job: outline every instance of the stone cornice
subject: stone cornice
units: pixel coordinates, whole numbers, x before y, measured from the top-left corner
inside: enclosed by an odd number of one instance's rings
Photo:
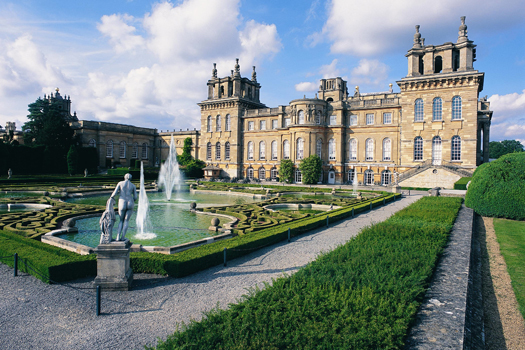
[[[468,71],[466,72],[455,72],[452,74],[441,74],[426,75],[415,77],[409,77],[403,78],[399,81],[396,81],[402,92],[421,90],[440,89],[471,86],[478,86],[478,91],[483,90],[484,73],[476,71]]]

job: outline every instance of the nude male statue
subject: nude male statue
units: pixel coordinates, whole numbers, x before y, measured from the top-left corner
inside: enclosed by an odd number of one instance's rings
[[[124,176],[125,180],[118,183],[111,197],[112,198],[120,194],[118,202],[118,211],[120,219],[119,221],[118,230],[116,241],[123,241],[125,237],[128,227],[129,221],[133,212],[134,203],[137,198],[136,186],[130,182],[132,177],[129,173]]]

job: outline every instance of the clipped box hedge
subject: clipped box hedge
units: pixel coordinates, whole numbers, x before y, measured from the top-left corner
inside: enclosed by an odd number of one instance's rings
[[[525,152],[514,153],[507,154],[490,163],[486,163],[476,169],[474,173],[465,198],[465,205],[473,209],[481,216],[500,217],[518,220],[525,220]]]
[[[30,269],[20,260],[18,266],[19,270],[30,274],[46,283],[55,282],[63,282],[83,277],[96,275],[96,255],[90,255],[82,256],[66,250],[46,244],[36,240],[20,236],[14,233],[6,231],[0,231],[0,256],[13,256],[16,252],[20,258],[28,262]],[[1,262],[12,267],[14,266],[14,258],[3,258]]]
[[[454,183],[454,189],[459,190],[467,190],[467,185],[470,180],[471,182],[472,177],[463,177]]]

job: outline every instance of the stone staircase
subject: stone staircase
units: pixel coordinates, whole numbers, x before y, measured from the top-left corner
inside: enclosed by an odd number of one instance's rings
[[[442,161],[441,165],[433,165],[431,160],[427,160],[422,163],[416,167],[404,172],[399,174],[397,182],[400,183],[430,168],[441,169],[451,172],[462,177],[472,177],[472,172],[462,168],[458,167],[458,164]]]

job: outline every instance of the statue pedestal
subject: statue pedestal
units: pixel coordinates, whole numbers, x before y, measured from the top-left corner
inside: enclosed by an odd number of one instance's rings
[[[101,286],[103,290],[118,291],[125,291],[130,290],[133,278],[133,274],[130,266],[129,251],[130,253],[131,242],[127,239],[124,241],[114,241],[108,244],[100,244],[94,251],[97,255],[97,276],[94,281],[96,286]]]
[[[393,185],[391,190],[393,194],[394,193],[401,193],[401,186],[397,185]]]

